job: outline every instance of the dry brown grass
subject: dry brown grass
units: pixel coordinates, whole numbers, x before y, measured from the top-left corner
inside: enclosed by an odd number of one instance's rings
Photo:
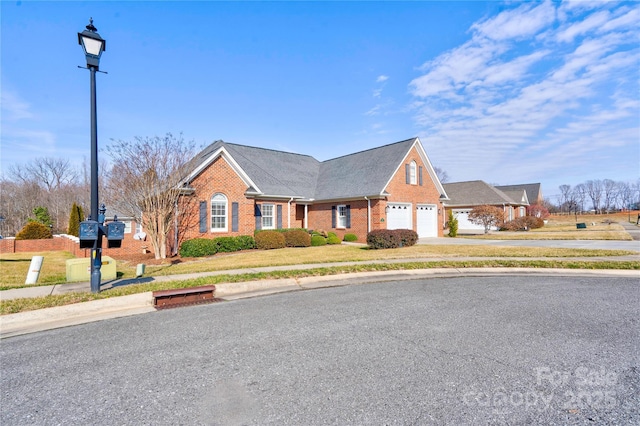
[[[624,222],[628,221],[628,213],[614,213],[616,214],[598,215],[554,215],[549,218],[547,224],[541,228],[537,229],[533,229],[528,232],[493,232],[489,234],[469,236],[465,238],[482,239],[509,240],[612,240],[629,241],[633,238],[626,232],[622,226],[614,222]],[[587,229],[578,229],[575,223],[586,223]],[[631,217],[637,217],[637,213],[633,213]]]

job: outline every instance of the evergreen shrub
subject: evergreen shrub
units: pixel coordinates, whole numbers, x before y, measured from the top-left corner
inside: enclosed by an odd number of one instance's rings
[[[449,213],[448,222],[449,234],[448,232],[449,237],[455,237],[457,236],[458,228],[458,221],[454,216],[452,211],[450,209]]]
[[[311,246],[323,246],[327,244],[327,239],[321,235],[317,235],[317,234],[311,236]]]
[[[382,249],[395,248],[415,245],[418,240],[418,236],[415,231],[406,229],[398,229],[394,230],[373,230],[367,234],[367,243],[371,249]]]
[[[358,240],[357,235],[350,233],[348,233],[344,235],[343,241],[348,242],[353,242]]]
[[[284,234],[275,230],[266,230],[258,233],[255,236],[256,247],[263,250],[283,248],[286,246]]]
[[[180,247],[179,253],[181,257],[196,257],[211,256],[217,253],[217,249],[218,247],[214,239],[199,238],[188,240],[183,242]]]
[[[30,221],[16,235],[15,239],[18,240],[48,239],[54,238],[50,227],[39,222]]]
[[[287,247],[307,247],[311,246],[311,237],[307,231],[300,229],[294,229],[292,230],[288,230],[283,233],[285,239],[285,243]]]

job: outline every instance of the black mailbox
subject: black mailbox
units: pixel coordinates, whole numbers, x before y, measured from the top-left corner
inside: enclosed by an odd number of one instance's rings
[[[107,230],[107,238],[108,248],[117,248],[121,247],[122,240],[124,239],[124,234],[125,224],[120,221],[109,222],[106,226]]]
[[[79,235],[80,244],[80,248],[93,248],[99,236],[99,223],[96,221],[89,221],[80,222]]]

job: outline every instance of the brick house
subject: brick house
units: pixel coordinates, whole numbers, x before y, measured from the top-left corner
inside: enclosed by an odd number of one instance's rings
[[[445,207],[447,218],[451,210],[455,218],[458,219],[458,230],[461,232],[484,232],[484,227],[473,223],[469,221],[468,215],[474,207],[482,205],[489,205],[500,207],[504,213],[505,221],[509,221],[520,217],[526,216],[526,208],[529,204],[527,192],[524,188],[513,186],[506,186],[501,190],[480,180],[463,182],[447,183],[443,185],[449,198],[445,203]]]
[[[413,229],[422,237],[441,237],[445,221],[442,202],[447,198],[445,190],[439,180],[419,139],[414,138],[399,142],[321,162],[311,156],[217,141],[202,150],[191,162],[184,189],[183,208],[193,209],[194,224],[183,229],[177,229],[181,241],[194,238],[214,238],[220,236],[253,235],[256,229],[303,228],[335,232],[342,239],[346,233],[356,234],[359,241],[364,242],[369,231],[376,229]]]

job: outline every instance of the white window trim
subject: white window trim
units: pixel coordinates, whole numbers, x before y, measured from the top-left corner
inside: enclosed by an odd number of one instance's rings
[[[228,204],[229,206],[228,198],[224,194],[220,193],[216,193],[211,197],[209,213],[210,213],[210,221],[211,225],[210,228],[210,232],[215,233],[228,232]],[[224,197],[224,227],[216,228],[213,227],[214,222],[213,219],[214,216],[212,211],[214,203],[221,203],[223,200],[215,200],[213,199],[218,196]],[[218,215],[217,217],[222,217]]]
[[[346,205],[337,205],[336,210],[336,229],[346,229],[347,221],[346,211],[347,209]],[[342,210],[344,214],[342,215],[340,214],[341,210]]]
[[[412,160],[410,164],[410,184],[413,185],[417,185],[417,164],[415,160]]]
[[[271,230],[276,229],[276,215],[275,213],[276,209],[274,204],[262,204],[262,229],[267,230]],[[265,218],[271,218],[271,226],[265,226]],[[271,215],[266,215],[265,213],[266,207],[270,207],[271,209]]]
[[[130,220],[125,220],[121,221],[124,223],[124,232],[125,234],[129,234],[132,233],[132,221]]]

